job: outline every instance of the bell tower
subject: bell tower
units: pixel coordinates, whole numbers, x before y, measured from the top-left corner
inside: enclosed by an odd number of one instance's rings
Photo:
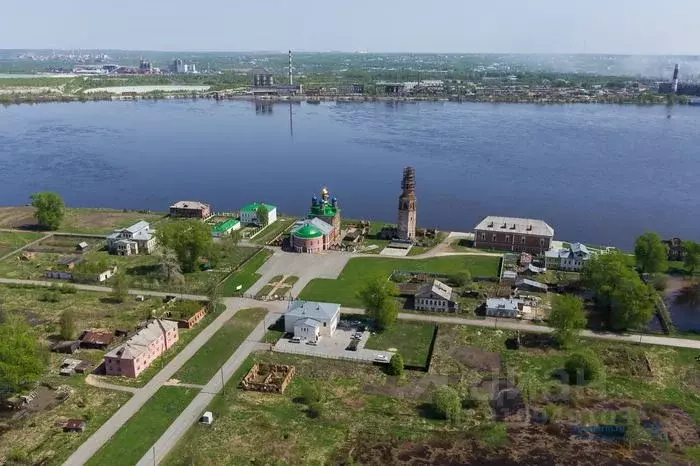
[[[415,169],[412,167],[406,167],[403,172],[402,189],[402,193],[399,198],[398,221],[398,235],[399,239],[413,241],[415,240],[416,220],[416,206],[415,183]]]

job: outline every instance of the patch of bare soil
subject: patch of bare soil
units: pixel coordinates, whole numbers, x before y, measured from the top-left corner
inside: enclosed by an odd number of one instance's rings
[[[651,363],[647,357],[643,348],[637,347],[616,347],[607,349],[600,355],[606,366],[614,373],[618,375],[627,376],[643,377],[647,378],[653,375]]]
[[[0,207],[0,228],[23,229],[32,229],[36,227],[36,220],[34,217],[34,208],[29,206],[21,206],[17,207]]]
[[[377,394],[419,400],[423,399],[434,389],[443,385],[459,383],[459,376],[450,376],[430,375],[428,376],[420,377],[413,380],[408,383],[400,384],[400,379],[395,377],[388,378],[387,383],[383,385],[365,385],[364,392],[372,394]]]
[[[500,354],[493,352],[489,352],[479,348],[469,347],[462,347],[454,350],[452,355],[457,361],[466,366],[484,372],[496,372],[500,370],[501,366],[501,358]]]
[[[637,446],[631,449],[614,442],[598,440],[579,440],[572,437],[567,427],[554,425],[531,425],[524,427],[517,427],[508,429],[508,444],[501,446],[488,446],[474,436],[455,435],[447,436],[443,434],[441,438],[416,442],[378,441],[365,439],[352,450],[353,460],[364,466],[402,465],[409,466],[425,465],[458,466],[476,465],[493,466],[524,465],[589,465],[593,466],[614,465],[622,465],[689,464],[677,455],[655,450],[651,445]]]

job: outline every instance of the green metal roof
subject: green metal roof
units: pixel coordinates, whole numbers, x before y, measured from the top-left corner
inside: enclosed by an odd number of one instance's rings
[[[237,224],[240,223],[239,220],[235,219],[229,219],[225,221],[220,223],[219,223],[212,227],[212,232],[222,233],[227,231],[232,228]]]
[[[276,207],[276,206],[271,205],[262,203],[259,203],[255,202],[247,205],[242,208],[241,207],[241,212],[253,212],[257,211],[258,208],[263,205],[270,211],[277,208]]]
[[[306,224],[291,233],[297,237],[304,239],[311,239],[323,237],[323,233],[317,228],[310,223],[306,223]]]
[[[324,205],[312,206],[309,212],[309,216],[318,216],[331,217],[335,216],[338,211],[338,207],[334,207],[329,204]]]

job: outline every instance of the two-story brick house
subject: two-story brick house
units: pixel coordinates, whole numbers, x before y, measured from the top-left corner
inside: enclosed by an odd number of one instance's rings
[[[474,229],[474,246],[477,248],[492,249],[516,252],[525,252],[533,254],[541,254],[550,249],[554,234],[554,229],[542,220],[506,217],[488,216],[481,221]]]
[[[177,322],[168,320],[154,319],[145,327],[139,331],[122,345],[108,352],[104,357],[105,374],[135,378],[148,367],[157,358],[174,345],[178,341],[179,335]]]

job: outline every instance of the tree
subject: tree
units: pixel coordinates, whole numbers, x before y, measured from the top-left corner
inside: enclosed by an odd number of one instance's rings
[[[5,323],[0,325],[0,398],[6,398],[22,391],[30,389],[43,373],[47,360],[47,354],[44,348],[37,344],[38,337],[24,320],[16,316],[8,315]]]
[[[684,241],[683,244],[684,256],[683,260],[686,267],[691,276],[694,275],[695,271],[700,263],[700,243],[693,241]]]
[[[75,323],[74,314],[72,310],[69,309],[64,311],[61,315],[59,325],[60,323],[60,335],[63,340],[72,340],[75,336],[76,330]]]
[[[595,380],[601,376],[603,372],[603,367],[602,363],[596,354],[590,351],[580,351],[572,354],[566,361],[564,368],[569,378],[569,383],[573,385]]]
[[[396,352],[392,357],[389,364],[388,369],[389,374],[392,375],[399,376],[403,374],[404,370],[404,362],[403,358],[400,353]]]
[[[635,242],[635,256],[637,260],[637,265],[642,273],[657,273],[665,271],[667,267],[668,250],[658,233],[652,232],[647,232],[637,238]]]
[[[180,284],[184,282],[184,278],[181,269],[180,264],[176,255],[170,248],[161,248],[160,257],[160,264],[161,274],[168,284]]]
[[[374,320],[377,327],[380,331],[390,327],[394,324],[398,315],[398,309],[394,297],[397,293],[396,284],[379,276],[366,282],[363,288],[358,292],[358,296],[362,302],[369,316]]]
[[[207,310],[211,313],[216,311],[219,307],[223,305],[221,298],[221,289],[217,286],[213,286],[209,291],[208,295]]]
[[[128,284],[126,278],[123,273],[119,273],[114,276],[113,282],[113,286],[112,291],[110,295],[111,299],[116,302],[121,303],[125,301],[128,295]]]
[[[196,220],[184,220],[165,224],[162,228],[159,228],[156,234],[159,242],[162,246],[170,249],[174,252],[180,264],[182,272],[187,273],[195,271],[198,259],[212,250],[213,246],[213,242],[210,228],[205,224]]]
[[[31,205],[36,209],[35,214],[38,224],[41,228],[49,230],[57,230],[63,219],[65,211],[65,205],[63,200],[56,192],[39,192],[31,195]]]
[[[656,298],[651,288],[639,279],[635,280],[630,279],[621,282],[614,291],[611,296],[611,304],[610,325],[615,330],[622,330],[640,328],[647,324],[653,316],[654,312]]]
[[[458,287],[462,287],[471,283],[472,280],[471,275],[467,269],[461,272],[450,276],[449,280],[452,285]]]
[[[585,327],[587,322],[582,299],[573,295],[555,295],[552,301],[552,309],[549,318],[549,325],[554,328],[554,335],[559,344],[565,348],[570,346],[576,341],[579,330]]]
[[[461,411],[461,400],[458,392],[454,389],[447,385],[443,385],[433,392],[433,407],[438,414],[445,419],[453,421],[457,420]]]
[[[643,325],[651,319],[656,298],[648,287],[628,265],[625,256],[618,252],[596,255],[587,263],[582,272],[583,282],[596,293],[596,299],[600,307],[608,311],[608,319],[610,327],[617,330],[623,330]]]
[[[261,204],[257,207],[256,212],[256,216],[258,221],[260,225],[264,227],[267,226],[268,222],[269,209],[268,208],[265,204]]]

